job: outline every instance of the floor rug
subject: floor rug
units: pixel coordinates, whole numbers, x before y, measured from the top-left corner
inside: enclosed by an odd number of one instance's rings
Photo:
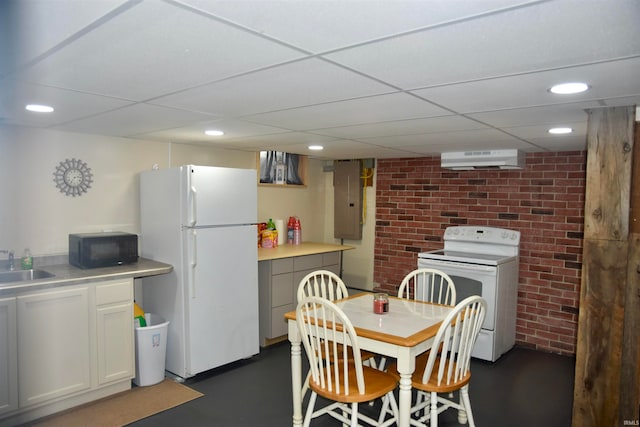
[[[43,418],[29,424],[30,426],[45,427],[84,427],[88,425],[95,427],[120,427],[177,406],[202,396],[203,394],[169,379],[155,385],[143,387],[134,387],[129,390]]]

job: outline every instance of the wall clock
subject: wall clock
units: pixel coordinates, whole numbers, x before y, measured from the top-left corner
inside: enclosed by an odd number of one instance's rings
[[[73,197],[80,196],[90,188],[93,181],[93,176],[90,169],[86,163],[78,159],[73,158],[71,159],[66,159],[58,164],[54,173],[54,181],[60,192]]]

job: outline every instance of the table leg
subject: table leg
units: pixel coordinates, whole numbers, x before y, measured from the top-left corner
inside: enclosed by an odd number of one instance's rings
[[[398,355],[397,364],[398,371],[400,375],[399,388],[399,400],[398,404],[399,410],[399,414],[398,427],[409,427],[410,423],[411,413],[410,413],[412,397],[412,383],[411,379],[415,366],[415,357],[408,351],[403,351]]]
[[[289,324],[289,339],[291,343],[291,362],[292,384],[293,408],[293,426],[302,426],[303,421],[302,412],[302,394],[301,396],[302,382],[301,343],[299,334],[297,334],[297,326],[294,321],[293,325]],[[296,329],[292,334],[291,329]]]

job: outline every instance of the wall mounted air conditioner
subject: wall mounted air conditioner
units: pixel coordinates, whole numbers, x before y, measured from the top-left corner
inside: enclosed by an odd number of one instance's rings
[[[493,168],[504,169],[523,169],[525,165],[525,153],[515,149],[504,149],[500,150],[487,150],[452,152],[445,152],[441,154],[441,167],[454,170],[467,170]]]

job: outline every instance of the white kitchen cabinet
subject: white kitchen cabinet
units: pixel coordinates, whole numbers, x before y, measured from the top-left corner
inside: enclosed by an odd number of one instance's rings
[[[100,385],[123,379],[131,379],[134,375],[135,358],[134,353],[133,302],[133,288],[130,280],[117,280],[110,282],[95,286],[96,294],[96,326],[97,348],[98,381]]]
[[[16,310],[16,297],[10,297],[8,298],[0,298],[0,414],[8,412],[17,409],[18,405],[17,362]]]
[[[16,425],[119,392],[130,389],[135,367],[133,312],[133,279],[115,279],[76,285],[61,286],[45,290],[18,293],[14,296],[0,298],[0,426]]]
[[[289,257],[277,259],[260,261],[258,270],[259,274],[259,298],[260,346],[266,346],[283,338],[287,333],[287,324],[284,319],[284,313],[295,310],[297,303],[297,288],[301,279],[309,273],[318,270],[327,270],[340,274],[340,251]]]
[[[30,406],[62,396],[91,388],[91,333],[89,313],[89,287],[85,285],[61,288],[17,297],[18,337],[18,350],[20,357],[18,368],[19,390],[19,401],[20,407]]]

